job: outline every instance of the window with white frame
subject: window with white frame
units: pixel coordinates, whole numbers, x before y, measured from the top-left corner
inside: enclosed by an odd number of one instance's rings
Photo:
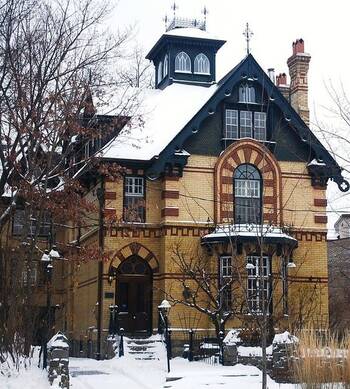
[[[130,222],[145,222],[145,207],[144,194],[145,193],[144,186],[144,178],[136,176],[127,176],[124,180],[124,220]]]
[[[210,73],[210,63],[208,58],[205,54],[201,53],[195,57],[194,64],[194,72],[198,74],[205,74],[209,75]]]
[[[29,285],[33,286],[37,284],[37,267],[32,265],[32,268],[25,267],[22,273],[22,277],[23,285],[25,286]]]
[[[258,170],[255,166],[248,164],[242,164],[237,167],[234,172],[234,199],[235,219],[235,223],[239,224],[252,223],[259,223],[261,220],[261,176]]]
[[[28,225],[29,223],[28,230],[28,235],[36,235],[46,237],[50,235],[51,227],[52,220],[50,214],[46,212],[42,213],[38,233],[37,230],[37,219],[33,216],[29,216]],[[25,212],[23,209],[16,209],[12,221],[12,234],[17,236],[22,235],[24,227],[26,227]]]
[[[254,139],[262,141],[266,140],[266,113],[264,112],[255,112],[254,115]]]
[[[168,74],[168,65],[169,67],[168,59],[168,55],[165,55],[163,65],[163,78],[165,78]]]
[[[232,307],[232,293],[231,288],[232,280],[231,282],[232,274],[232,256],[220,256],[220,284],[221,290],[220,297],[220,301],[224,311],[230,311]]]
[[[270,257],[266,256],[261,256],[263,257],[252,255],[247,257],[247,262],[252,264],[255,268],[248,269],[247,284],[247,297],[249,309],[252,313],[262,313],[264,306],[268,313],[270,294],[270,267],[271,269]]]
[[[224,138],[230,139],[234,139],[238,138],[238,110],[228,109],[226,109],[225,114],[225,131]]]
[[[247,137],[252,138],[252,112],[250,111],[240,111],[240,138],[244,138]]]
[[[191,62],[190,58],[187,53],[183,52],[179,52],[181,53],[178,53],[175,59],[175,71],[178,72],[191,73]]]
[[[254,87],[247,85],[249,84],[244,84],[239,87],[239,102],[244,103],[254,103],[256,102],[255,89]]]
[[[161,60],[158,65],[158,71],[157,80],[159,84],[162,81],[163,77],[163,65]]]
[[[282,295],[283,303],[283,313],[284,315],[288,315],[288,276],[287,269],[288,259],[284,257],[281,257],[281,273],[282,285],[282,289],[283,297]]]

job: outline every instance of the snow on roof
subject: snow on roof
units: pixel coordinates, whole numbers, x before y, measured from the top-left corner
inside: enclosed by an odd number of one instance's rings
[[[216,36],[211,34],[198,28],[176,28],[174,29],[166,32],[162,35],[170,36],[189,37],[203,39],[219,40],[221,39]]]
[[[284,232],[282,228],[270,225],[248,224],[233,224],[231,225],[218,225],[212,233],[208,234],[203,237],[204,240],[210,240],[218,238],[241,237],[253,237],[274,238],[281,238],[297,242],[297,240],[291,236]]]
[[[317,161],[317,159],[314,159],[310,162],[309,162],[307,166],[326,166],[326,163]]]
[[[140,106],[138,110],[140,115],[137,120],[133,120],[121,131],[119,135],[106,145],[101,151],[100,156],[107,159],[149,160],[160,154],[163,150],[185,126],[202,107],[214,93],[217,89],[217,84],[207,88],[199,86],[187,85],[174,83],[163,90],[156,89],[143,93],[139,96],[139,102]]]
[[[62,348],[69,348],[69,345],[67,337],[62,333],[60,332],[58,332],[51,338],[47,344],[47,347],[50,348],[57,348],[55,347]]]

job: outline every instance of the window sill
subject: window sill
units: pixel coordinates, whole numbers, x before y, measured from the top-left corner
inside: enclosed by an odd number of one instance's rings
[[[276,144],[276,141],[259,140],[251,137],[234,138],[226,138],[224,137],[220,139],[223,141],[237,141],[246,139],[253,140],[263,143],[272,144]]]
[[[192,73],[196,75],[210,76],[211,74],[212,73],[207,73],[197,72]]]
[[[175,70],[175,73],[179,73],[182,74],[180,73],[185,74],[192,74],[192,71],[187,71]]]

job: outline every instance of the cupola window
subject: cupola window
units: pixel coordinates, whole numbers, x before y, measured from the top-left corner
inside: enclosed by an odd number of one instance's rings
[[[198,74],[210,74],[210,63],[208,58],[205,54],[201,53],[195,57],[194,64],[194,72]]]
[[[159,84],[163,78],[163,65],[161,60],[158,65],[158,72],[157,76],[158,82]]]
[[[253,86],[249,86],[248,84],[242,84],[239,88],[239,102],[244,103],[256,103],[256,101],[255,90]]]
[[[163,78],[165,78],[168,74],[168,55],[165,55],[163,66]]]
[[[181,53],[178,53],[175,59],[175,70],[176,72],[191,73],[191,62],[190,58],[187,53],[183,52],[179,52]]]

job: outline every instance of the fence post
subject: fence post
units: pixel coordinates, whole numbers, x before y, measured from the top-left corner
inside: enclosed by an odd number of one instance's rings
[[[221,364],[224,365],[224,341],[223,343],[224,339],[224,333],[225,332],[221,331],[219,333],[220,350],[220,354],[219,359]]]
[[[189,348],[188,357],[188,361],[193,361],[193,333],[194,333],[193,329],[190,329],[189,332]]]
[[[124,355],[124,346],[123,341],[124,329],[122,328],[120,328],[120,335],[119,352],[119,357],[125,356]]]
[[[169,359],[172,359],[172,344],[171,337],[172,331],[170,330],[168,330],[168,349]]]

